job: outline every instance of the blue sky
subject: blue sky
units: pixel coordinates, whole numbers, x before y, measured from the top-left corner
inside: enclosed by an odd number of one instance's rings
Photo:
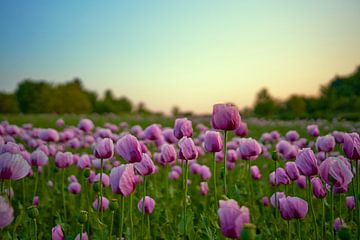
[[[211,112],[213,102],[233,102],[241,108],[253,104],[255,93],[262,87],[267,87],[273,95],[283,98],[293,93],[317,94],[320,85],[326,83],[336,74],[350,74],[360,63],[360,1],[172,1],[15,1],[5,0],[0,2],[0,90],[13,91],[17,83],[25,78],[44,79],[53,82],[62,82],[79,76],[86,87],[101,93],[109,87],[118,96],[126,95],[136,103],[143,100],[150,109],[168,112],[174,104],[185,110],[192,110],[198,113]]]

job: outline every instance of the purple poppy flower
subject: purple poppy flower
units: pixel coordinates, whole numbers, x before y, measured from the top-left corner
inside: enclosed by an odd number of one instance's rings
[[[216,104],[213,106],[212,121],[212,125],[214,129],[218,129],[227,131],[231,131],[236,129],[240,127],[241,118],[238,110],[236,106],[229,104]]]
[[[149,155],[145,153],[143,153],[142,158],[143,159],[139,162],[134,163],[134,167],[137,173],[142,176],[146,176],[154,173],[155,171],[155,166]]]
[[[223,148],[223,141],[220,133],[215,131],[207,131],[205,134],[204,144],[206,151],[211,152],[220,152]]]
[[[280,213],[282,217],[284,220],[299,219],[303,219],[306,217],[308,210],[308,203],[304,200],[300,198],[296,197],[284,197],[279,199],[279,207]]]
[[[296,162],[295,160],[296,165],[301,173],[306,176],[312,176],[317,174],[318,172],[317,162],[315,156],[313,152],[310,148],[304,148],[306,149],[302,149],[296,157]]]
[[[126,164],[118,166],[112,169],[110,175],[110,182],[112,190],[113,193],[120,194],[124,196],[129,196],[135,189],[135,185],[136,187],[134,168],[132,164]]]
[[[180,140],[181,139],[184,137],[191,137],[193,132],[192,123],[191,121],[186,118],[179,118],[175,120],[174,129],[173,128],[174,135],[176,138]]]
[[[93,153],[96,158],[102,159],[106,159],[111,158],[114,154],[114,146],[113,141],[109,138],[105,138],[103,139],[102,139],[94,145],[94,151]]]
[[[237,202],[232,199],[227,200],[220,200],[219,203],[218,216],[219,216],[221,231],[225,237],[234,238],[239,238],[242,229],[244,225],[250,222],[250,213],[248,208],[244,206],[240,208]]]
[[[126,161],[131,163],[136,162],[140,162],[142,159],[142,153],[140,144],[136,138],[133,135],[127,134],[126,135],[120,138],[117,142],[115,148],[116,152]]]
[[[4,229],[7,226],[11,224],[14,218],[14,211],[12,207],[3,196],[0,196],[0,229]]]
[[[23,157],[19,154],[14,154],[7,152],[0,154],[0,179],[5,179],[18,180],[28,175],[31,169],[31,168],[27,161],[23,159]]]
[[[64,240],[64,235],[62,230],[61,225],[57,224],[56,226],[52,228],[52,240]]]
[[[147,214],[147,215],[152,213],[155,207],[155,200],[152,198],[148,196],[145,196],[145,201],[142,197],[139,201],[138,204],[138,209],[142,214],[144,209],[144,213]],[[143,204],[144,202],[144,206],[143,208]]]
[[[334,149],[335,145],[335,141],[334,137],[330,135],[325,135],[327,136],[318,137],[316,141],[316,147],[318,151],[326,152],[330,152]]]

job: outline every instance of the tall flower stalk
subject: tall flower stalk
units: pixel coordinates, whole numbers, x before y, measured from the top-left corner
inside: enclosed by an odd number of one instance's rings
[[[312,197],[312,189],[311,180],[309,176],[307,178],[308,195],[308,202],[309,202],[312,214],[313,222],[315,229],[315,236],[317,240],[318,238],[318,232],[317,227],[316,218],[313,206]]]

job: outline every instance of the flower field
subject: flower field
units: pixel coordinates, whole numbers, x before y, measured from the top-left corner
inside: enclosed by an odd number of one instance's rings
[[[79,116],[75,115],[0,115],[0,178],[1,182],[0,211],[0,239],[226,239],[360,239],[360,212],[358,207],[360,188],[360,152],[359,123],[340,121],[272,121],[257,119],[242,119],[237,108],[231,105],[215,104],[211,117],[177,118],[151,116],[145,117],[106,115]]]

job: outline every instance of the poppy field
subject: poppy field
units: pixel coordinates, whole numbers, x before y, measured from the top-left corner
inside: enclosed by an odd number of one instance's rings
[[[106,115],[79,116],[75,115],[5,115],[0,117],[0,239],[219,239],[360,239],[360,210],[358,206],[360,198],[360,152],[359,123],[342,121],[308,120],[285,121],[254,119],[242,119],[237,108],[227,104],[214,104],[211,117],[175,118],[151,116],[145,117]]]

